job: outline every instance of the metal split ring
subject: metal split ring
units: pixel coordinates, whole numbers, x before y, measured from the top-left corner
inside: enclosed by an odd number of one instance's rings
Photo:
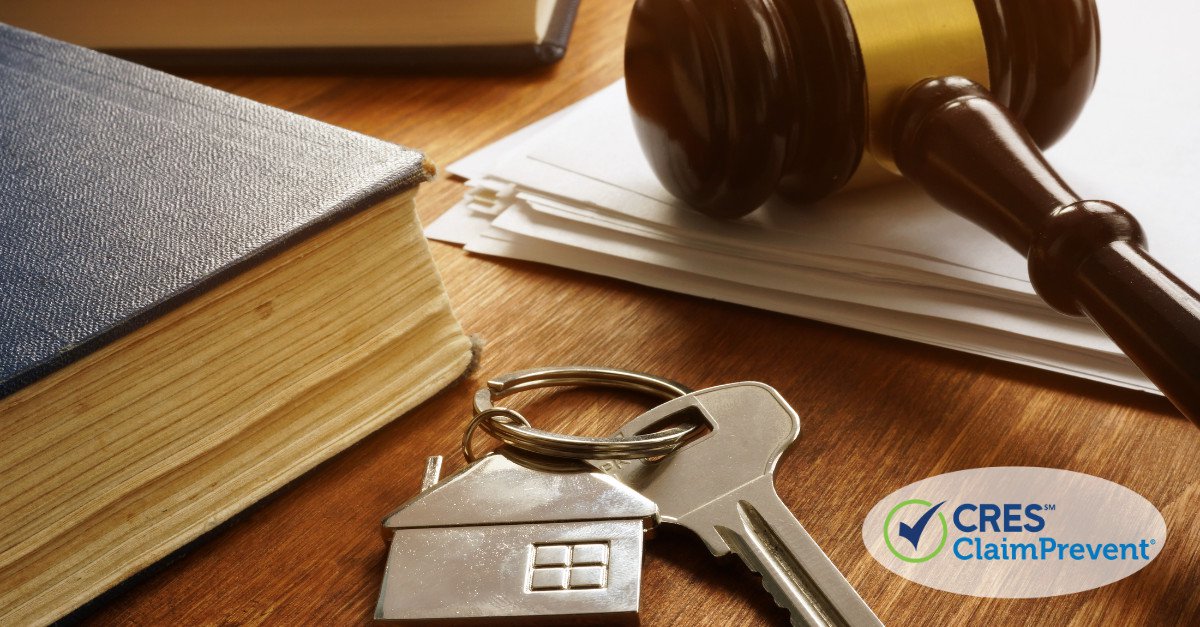
[[[472,438],[477,427],[504,443],[529,452],[553,457],[579,459],[639,459],[659,456],[672,452],[689,439],[700,426],[691,424],[672,427],[651,433],[622,437],[597,438],[559,434],[536,429],[517,411],[493,405],[495,400],[523,391],[554,386],[602,386],[637,391],[668,400],[691,393],[691,389],[676,382],[648,374],[609,368],[581,366],[540,368],[518,371],[489,380],[486,387],[479,390],[474,397],[474,415],[464,434],[461,450],[469,463],[478,458],[472,447]]]

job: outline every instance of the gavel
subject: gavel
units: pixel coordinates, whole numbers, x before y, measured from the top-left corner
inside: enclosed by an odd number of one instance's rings
[[[1099,65],[1099,21],[1093,0],[638,0],[629,23],[625,55],[626,85],[638,139],[654,172],[668,191],[702,213],[726,219],[746,215],[775,193],[801,206],[849,186],[866,184],[899,174],[916,183],[940,204],[977,223],[1027,257],[1031,286],[1051,307],[1064,314],[1090,317],[1190,420],[1200,425],[1200,296],[1149,255],[1141,227],[1130,213],[1109,201],[1081,199],[1049,165],[1041,152],[1069,129],[1091,93]]]

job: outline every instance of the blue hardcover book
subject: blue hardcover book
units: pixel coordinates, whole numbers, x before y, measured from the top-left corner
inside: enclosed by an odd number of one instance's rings
[[[421,153],[291,114],[120,60],[0,24],[0,424],[0,625],[49,622],[154,562],[416,404],[463,373],[471,357],[469,342],[454,319],[412,207],[412,193],[433,171]]]

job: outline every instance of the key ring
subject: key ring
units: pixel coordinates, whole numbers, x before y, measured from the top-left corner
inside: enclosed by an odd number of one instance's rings
[[[472,447],[472,437],[477,427],[504,443],[526,451],[553,457],[580,459],[639,459],[663,455],[674,451],[699,429],[699,425],[691,424],[672,427],[651,433],[622,437],[598,438],[558,434],[534,428],[518,411],[493,405],[495,400],[523,391],[554,386],[581,386],[590,385],[625,389],[649,394],[667,400],[688,394],[693,390],[681,384],[648,374],[609,368],[584,366],[566,366],[529,369],[506,374],[492,379],[475,394],[473,406],[475,413],[464,434],[461,450],[469,463],[479,459]]]

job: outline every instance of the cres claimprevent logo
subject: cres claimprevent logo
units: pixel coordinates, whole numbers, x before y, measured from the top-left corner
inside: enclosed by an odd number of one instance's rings
[[[1050,468],[996,467],[964,470],[923,479],[898,490],[880,500],[867,515],[862,528],[863,541],[871,555],[888,570],[923,585],[960,594],[1005,598],[1034,598],[1083,591],[1111,583],[1139,571],[1162,551],[1167,529],[1162,515],[1149,501],[1122,485],[1083,473]]]

